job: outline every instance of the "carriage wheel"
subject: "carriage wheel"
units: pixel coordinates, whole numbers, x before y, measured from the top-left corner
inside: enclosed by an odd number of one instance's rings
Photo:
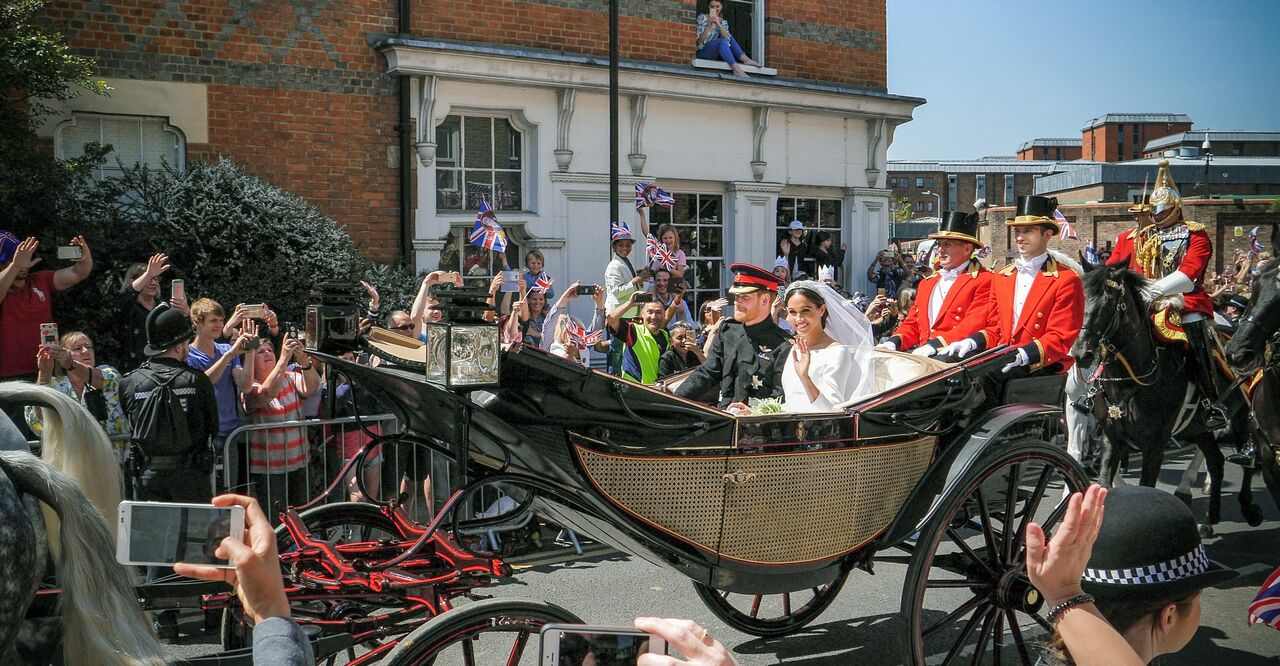
[[[1027,523],[1036,521],[1049,533],[1065,512],[1064,488],[1077,492],[1087,485],[1082,469],[1061,449],[1039,440],[1023,440],[1000,446],[1000,452],[984,461],[981,467],[970,471],[953,492],[943,498],[937,514],[925,525],[911,559],[905,582],[901,610],[905,623],[905,637],[912,664],[918,666],[954,663],[961,659],[970,664],[1033,664],[1051,629],[1041,595],[1028,581],[1025,565],[1025,536]]]
[[[543,626],[550,623],[582,623],[578,617],[566,610],[547,602],[513,599],[487,599],[453,608],[427,622],[402,639],[381,663],[396,666],[427,664],[457,664],[463,666],[477,666],[481,664],[536,665],[540,660],[538,634]]]
[[[849,575],[844,571],[836,579],[810,589],[770,595],[752,594],[738,594],[712,588],[696,582],[694,586],[696,593],[713,614],[737,630],[759,637],[769,637],[785,635],[801,628],[820,615],[834,601]]]

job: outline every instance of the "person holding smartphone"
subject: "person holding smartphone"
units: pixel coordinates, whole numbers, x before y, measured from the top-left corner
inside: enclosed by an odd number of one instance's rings
[[[582,295],[590,295],[593,301],[593,317],[589,326],[583,327],[590,331],[600,330],[605,326],[604,291],[599,285],[582,285],[576,280],[557,300],[546,316],[539,344],[540,348],[558,356],[575,360],[585,366],[589,364],[590,349],[581,349],[567,337],[568,322],[574,319],[565,311],[571,301]]]
[[[746,78],[747,74],[742,65],[761,67],[759,63],[747,56],[742,48],[730,33],[729,26],[723,15],[723,0],[710,0],[707,13],[698,15],[696,34],[697,58],[713,60],[718,59],[729,64],[734,74]]]
[[[654,384],[658,378],[659,359],[671,344],[671,337],[664,327],[664,307],[649,294],[641,292],[632,292],[625,301],[609,313],[606,318],[608,329],[623,346],[623,357],[620,375],[625,379],[644,384]],[[624,315],[643,300],[639,320],[627,319]]]

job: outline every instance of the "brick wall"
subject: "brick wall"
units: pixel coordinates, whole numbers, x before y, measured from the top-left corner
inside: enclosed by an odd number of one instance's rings
[[[46,17],[79,54],[96,57],[100,76],[208,84],[209,143],[188,145],[188,159],[211,159],[222,153],[247,164],[251,171],[272,183],[307,199],[328,215],[345,224],[367,256],[384,261],[394,259],[398,251],[398,178],[395,158],[397,110],[394,80],[382,73],[386,62],[366,44],[369,35],[395,31],[395,3],[369,0],[241,3],[213,0],[161,4],[152,0],[51,0]]]
[[[886,90],[886,21],[884,0],[852,0],[842,3],[822,3],[805,0],[771,0],[766,3],[765,63],[783,76],[843,83]],[[414,3],[413,33],[418,36],[452,40],[495,43],[597,55],[608,54],[608,4],[599,0],[418,0]],[[673,64],[689,64],[694,55],[696,13],[705,10],[706,0],[620,0],[620,57]],[[745,44],[748,36],[735,34]]]

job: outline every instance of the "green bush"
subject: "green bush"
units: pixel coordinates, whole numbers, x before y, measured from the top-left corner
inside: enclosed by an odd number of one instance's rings
[[[91,279],[56,302],[63,329],[82,328],[95,338],[100,357],[114,360],[128,340],[111,323],[128,265],[144,261],[156,251],[169,254],[173,269],[162,277],[162,296],[169,297],[169,279],[184,278],[189,300],[209,296],[229,310],[237,303],[267,302],[285,322],[301,322],[313,285],[326,280],[346,281],[358,291],[357,281],[364,278],[380,290],[383,310],[409,307],[418,283],[412,272],[377,264],[362,258],[346,230],[305,201],[250,174],[225,157],[216,163],[191,163],[185,172],[141,166],[125,171],[121,177],[88,184],[80,194],[87,219],[79,229],[66,222],[41,237],[47,247],[79,232],[87,236],[96,263]]]

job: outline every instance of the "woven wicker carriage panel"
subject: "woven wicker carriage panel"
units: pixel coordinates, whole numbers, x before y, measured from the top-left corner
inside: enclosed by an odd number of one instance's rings
[[[735,560],[766,564],[800,563],[831,558],[858,548],[887,528],[929,465],[934,450],[935,438],[923,438],[906,442],[801,453],[722,456],[623,456],[604,454],[579,446],[573,447],[593,483],[611,501],[629,513],[677,537]]]
[[[728,472],[750,480],[727,486],[724,532],[719,550],[723,556],[747,562],[770,564],[797,563],[831,558],[860,547],[888,527],[931,462],[935,441],[932,437],[907,442],[807,453],[731,457]]]
[[[594,485],[611,501],[629,513],[671,534],[709,551],[715,551],[720,536],[725,480],[726,456],[679,456],[663,457],[651,456],[635,457],[604,454],[576,445],[575,451]]]

